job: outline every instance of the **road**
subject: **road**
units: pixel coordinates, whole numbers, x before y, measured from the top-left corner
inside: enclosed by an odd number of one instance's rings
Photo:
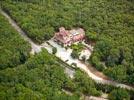
[[[98,83],[107,84],[113,85],[113,86],[125,88],[131,90],[129,89],[133,89],[134,91],[134,88],[130,86],[116,82],[109,80],[105,80],[107,79],[101,78],[102,77],[96,75],[91,71],[89,69],[86,65],[82,63],[78,60],[76,59],[72,59],[70,56],[71,50],[66,50],[58,45],[58,44],[55,43],[51,40],[49,41],[51,45],[56,46],[54,47],[58,48],[58,50],[56,54],[56,56],[60,58],[60,59],[64,61],[68,59],[70,61],[66,62],[66,63],[70,65],[70,64],[75,63],[77,64],[77,68],[78,67],[82,70],[86,72],[89,76],[90,77]],[[23,30],[22,32],[22,30],[17,24],[14,20],[12,20],[10,16],[6,13],[4,11],[0,10],[1,14],[6,17],[9,22],[19,33],[23,38],[31,44],[32,51],[33,53],[37,53],[41,51],[41,48],[43,48],[47,49],[49,53],[52,53],[52,47],[47,44],[48,43],[44,43],[40,45],[39,45],[35,43],[29,38],[27,36]]]

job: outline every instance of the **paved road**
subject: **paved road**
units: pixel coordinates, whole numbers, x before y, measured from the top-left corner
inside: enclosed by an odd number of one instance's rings
[[[52,40],[48,41],[50,42],[50,44],[58,48],[58,52],[56,54],[57,57],[62,58],[60,59],[64,61],[68,59],[69,61],[66,63],[70,64],[74,62],[75,63],[76,63],[79,68],[86,72],[89,76],[90,77],[96,81],[98,83],[106,84],[110,84],[116,86],[116,87],[120,87],[128,89],[134,89],[133,87],[123,84],[122,84],[115,82],[114,82],[110,80],[106,80],[96,75],[92,72],[90,71],[86,65],[81,63],[79,60],[75,60],[70,57],[70,54],[71,50],[66,51],[65,49],[61,47],[57,44],[55,44]],[[7,18],[9,22],[19,33],[23,38],[31,44],[32,50],[33,53],[37,53],[41,51],[41,48],[46,48],[50,54],[51,52],[52,54],[52,47],[47,44],[48,43],[43,43],[42,45],[38,45],[36,44],[29,38],[27,36],[16,23],[15,21],[11,19],[12,18],[3,11],[1,9],[0,11],[2,14],[3,15]]]

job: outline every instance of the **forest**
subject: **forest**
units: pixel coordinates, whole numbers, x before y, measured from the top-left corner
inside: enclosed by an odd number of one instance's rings
[[[4,17],[4,16],[0,15],[0,22],[1,31],[0,29],[1,44],[1,48],[0,71],[0,100],[40,100],[38,99],[47,100],[60,100],[58,99],[65,100],[78,100],[83,94],[86,95],[100,96],[102,93],[109,93],[109,98],[118,97],[119,96],[113,93],[120,90],[120,88],[115,88],[110,86],[106,86],[98,87],[101,86],[97,84],[91,79],[83,72],[78,69],[76,71],[74,77],[74,79],[70,79],[64,72],[64,64],[57,58],[53,55],[50,55],[44,48],[40,53],[35,55],[35,56],[29,54],[30,50],[30,45],[25,41],[22,38],[13,28]],[[123,89],[123,90],[118,93],[125,93],[125,97],[121,95],[120,99],[124,98],[128,99],[133,98],[133,92],[129,91]],[[73,93],[73,95],[69,95],[62,91],[64,89],[72,93]],[[110,91],[107,91],[108,89],[107,87],[109,87]],[[106,88],[101,89],[103,88],[101,87],[106,87]]]
[[[3,70],[0,71],[0,99],[3,100],[53,100],[79,100],[82,95],[91,96],[89,95],[95,96],[99,96],[103,93],[108,93],[109,95],[109,99],[113,99],[114,98],[120,100],[124,99],[129,100],[134,98],[133,95],[134,91],[129,91],[124,89],[118,88],[116,88],[112,86],[97,84],[91,79],[87,76],[87,74],[77,69],[75,75],[73,79],[70,79],[64,72],[64,67],[54,55],[50,55],[45,49],[39,53],[34,56],[30,57],[25,63],[20,65],[13,68],[7,68]],[[72,95],[69,95],[64,92],[63,93],[63,89],[73,93]]]
[[[59,63],[58,59],[54,56],[49,54],[46,50],[43,50],[42,52],[34,56],[29,58],[25,63],[26,64],[22,64],[13,68],[7,68],[3,70],[0,71],[0,96],[1,100],[5,100],[6,97],[7,99],[8,100],[30,100],[28,99],[35,100],[39,99],[48,100],[60,100],[58,99],[64,100],[62,99],[69,100],[78,100],[82,94],[99,96],[101,95],[101,91],[96,90],[95,84],[93,80],[88,77],[85,73],[79,70],[76,71],[75,78],[71,80],[64,72],[64,66]],[[70,96],[66,94],[61,90],[64,89],[71,91],[75,95]]]
[[[11,67],[11,68],[16,66],[20,64],[23,64],[29,57],[30,56],[29,53],[31,49],[30,45],[25,41],[24,40],[10,25],[4,17],[4,15],[3,17],[0,13],[0,68],[1,70],[6,68]]]
[[[2,0],[1,5],[2,9],[6,11],[18,24],[27,34],[29,37],[38,43],[42,43],[42,42],[52,38],[52,37],[59,27],[63,26],[69,29],[75,27],[83,27],[86,31],[86,37],[88,43],[95,42],[95,47],[91,59],[88,61],[93,64],[94,67],[100,71],[111,77],[111,79],[130,84],[134,84],[134,38],[133,40],[134,35],[133,31],[134,31],[134,4],[134,0],[121,0],[123,1],[117,0],[116,1],[110,0],[73,0],[66,0],[62,1],[52,0],[31,0],[33,1],[27,0]]]
[[[59,27],[63,26],[67,29],[71,29],[74,27],[82,27],[86,32],[86,43],[95,43],[94,51],[89,61],[97,70],[101,71],[112,79],[121,82],[128,84],[134,85],[134,19],[134,0],[68,0],[2,0],[0,3],[0,7],[12,17],[17,23],[27,34],[33,41],[40,44],[48,40],[53,37],[54,33],[58,30]],[[90,95],[99,96],[105,92],[109,94],[109,99],[112,100],[134,99],[133,94],[134,92],[130,92],[126,90],[118,88],[114,88],[109,86],[98,85],[83,72],[79,70],[76,70],[75,78],[71,80],[64,72],[64,67],[55,56],[51,55],[45,50],[40,53],[33,56],[29,53],[31,49],[29,44],[23,40],[21,36],[13,29],[2,15],[0,15],[0,100],[12,100],[16,99],[21,100],[30,100],[28,99],[36,100],[40,99],[47,100],[78,100],[82,94],[86,95]],[[66,94],[61,90],[64,89],[71,91],[74,94],[71,96]]]
[[[17,31],[9,24],[7,20],[4,16],[0,14],[0,44],[1,46],[0,51],[1,55],[0,58],[0,100],[60,100],[58,99],[65,100],[77,100],[83,95],[81,94],[99,96],[101,95],[101,91],[96,89],[96,87],[94,81],[88,77],[85,73],[79,70],[76,71],[75,77],[72,81],[64,72],[65,67],[54,55],[50,55],[45,49],[40,52],[40,53],[35,55],[35,56],[30,54],[30,50],[31,50],[30,44],[25,41]],[[64,91],[63,93],[63,89],[68,90],[75,94],[72,95],[67,95]]]

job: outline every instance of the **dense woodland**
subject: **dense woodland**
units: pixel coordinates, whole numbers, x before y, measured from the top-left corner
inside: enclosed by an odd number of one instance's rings
[[[11,100],[36,100],[42,100],[40,99],[47,100],[60,100],[58,99],[65,100],[78,100],[78,99],[82,94],[99,96],[100,94],[101,96],[101,92],[97,90],[96,89],[94,81],[90,79],[87,75],[79,70],[76,71],[75,78],[71,80],[64,72],[64,66],[59,62],[57,58],[52,55],[51,55],[45,50],[42,51],[42,52],[34,56],[29,58],[26,62],[26,63],[13,68],[9,68],[0,71],[0,96],[1,100],[6,100],[4,99]],[[64,89],[71,91],[75,95],[70,96],[66,94],[61,90]]]
[[[60,100],[58,99],[65,100],[77,100],[83,95],[81,94],[99,96],[101,95],[101,91],[96,89],[96,87],[94,81],[87,76],[86,74],[79,70],[76,71],[75,78],[71,80],[64,72],[64,66],[59,59],[54,56],[55,55],[50,55],[46,50],[42,50],[42,52],[34,56],[29,54],[31,49],[29,44],[20,36],[18,32],[15,31],[13,27],[9,24],[7,20],[4,16],[0,15],[0,45],[1,45],[0,52],[1,56],[0,57],[0,100]],[[64,91],[63,93],[63,89],[73,93],[73,95],[67,95]]]
[[[29,57],[29,53],[31,48],[29,44],[25,41],[23,39],[10,25],[5,18],[1,15],[0,16],[0,69],[4,69],[8,67],[14,67],[20,64],[23,64]]]
[[[88,42],[92,41],[96,43],[93,54],[89,62],[90,62],[99,70],[103,72],[114,80],[126,83],[134,84],[134,32],[133,34],[134,28],[134,1],[132,0],[76,0],[35,0],[3,0],[2,4],[1,4],[3,9],[12,16],[12,17],[20,26],[27,34],[30,38],[39,43],[41,43],[46,40],[50,39],[58,28],[62,26],[66,27],[68,29],[75,27],[81,27],[85,29]]]
[[[100,96],[103,91],[103,93],[107,93],[109,94],[109,98],[113,100],[120,100],[124,99],[129,100],[134,98],[133,96],[133,92],[118,88],[116,88],[112,86],[103,85],[99,84],[95,84],[93,80],[89,78],[86,74],[78,69],[76,71],[75,75],[73,79],[70,79],[64,72],[64,67],[55,56],[51,55],[45,50],[43,50],[43,51],[36,55],[29,58],[25,63],[25,64],[20,65],[13,68],[7,68],[3,70],[0,71],[0,99],[3,100],[79,100],[80,98],[83,94],[89,96],[91,95],[96,96]],[[72,95],[69,95],[64,92],[63,93],[63,89],[73,93]]]
[[[59,27],[63,26],[69,29],[76,27],[81,27],[85,29],[88,43],[93,42],[95,43],[94,51],[89,61],[98,70],[103,72],[114,80],[134,85],[134,32],[134,1],[132,0],[2,0],[0,4],[3,10],[7,12],[18,24],[27,34],[33,40],[38,43],[41,43],[51,38]],[[106,86],[106,88],[100,85],[96,85],[87,75],[79,70],[76,70],[75,78],[71,80],[64,72],[64,66],[53,55],[49,55],[46,50],[34,56],[29,56],[30,48],[28,43],[22,39],[19,35],[8,23],[4,17],[0,15],[0,80],[0,100],[12,100],[16,99],[20,100],[28,100],[30,99],[35,100],[39,99],[56,100],[77,100],[82,94],[89,95],[93,95],[97,96],[102,95],[100,91],[108,93],[111,100],[120,100],[124,99],[128,100],[133,97],[133,92],[129,93],[128,91],[120,89],[115,89],[112,87]],[[66,94],[61,90],[64,89],[71,91],[73,93],[72,97]],[[106,91],[110,89],[110,91]]]

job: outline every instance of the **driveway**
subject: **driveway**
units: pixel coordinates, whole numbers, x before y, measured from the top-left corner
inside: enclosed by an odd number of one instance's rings
[[[52,46],[57,48],[57,52],[56,55],[58,57],[65,62],[70,65],[73,63],[75,63],[77,66],[79,68],[88,74],[89,78],[90,77],[98,83],[107,84],[113,85],[117,87],[120,87],[129,89],[133,89],[133,88],[127,85],[116,82],[111,80],[107,80],[100,77],[96,75],[92,72],[91,72],[86,64],[80,63],[82,62],[77,59],[73,59],[71,56],[72,49],[67,49],[67,50],[60,45],[53,41],[55,40],[52,39],[48,41]]]

